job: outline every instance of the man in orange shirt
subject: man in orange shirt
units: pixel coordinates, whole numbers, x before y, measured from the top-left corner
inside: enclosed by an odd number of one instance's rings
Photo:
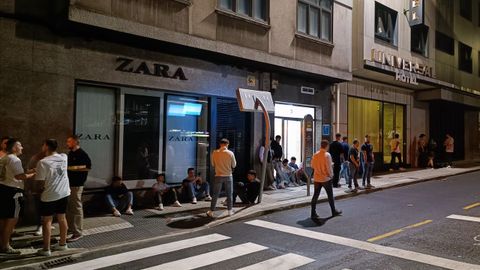
[[[333,193],[332,178],[334,174],[332,166],[332,156],[328,153],[329,143],[327,140],[322,140],[321,145],[321,149],[313,155],[311,165],[314,171],[314,194],[311,203],[311,219],[318,219],[319,217],[316,212],[316,206],[322,187],[325,188],[332,213],[332,216],[337,216],[343,213],[335,208]]]

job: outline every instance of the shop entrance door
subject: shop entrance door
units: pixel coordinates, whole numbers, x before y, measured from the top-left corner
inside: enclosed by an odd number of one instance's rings
[[[276,103],[275,106],[275,117],[274,136],[278,135],[282,136],[281,144],[283,148],[283,158],[290,159],[292,157],[296,157],[297,163],[303,162],[302,157],[302,121],[305,115],[310,114],[315,120],[315,108],[311,107],[293,105],[281,104]]]

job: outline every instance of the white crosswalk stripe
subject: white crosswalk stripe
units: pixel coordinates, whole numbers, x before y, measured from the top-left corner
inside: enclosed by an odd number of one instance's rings
[[[288,270],[292,269],[314,262],[315,260],[302,256],[290,253],[280,256],[255,264],[239,269],[237,270],[263,270],[267,269],[284,270]]]
[[[245,255],[264,250],[269,249],[263,246],[252,243],[246,243],[244,244],[238,245],[214,251],[199,255],[190,257],[183,259],[166,263],[145,269],[146,270],[162,270],[166,269],[187,270],[194,269],[210,265]]]
[[[254,220],[245,223],[250,225],[267,229],[281,232],[317,240],[331,243],[355,248],[367,251],[390,256],[440,267],[448,269],[462,270],[466,269],[471,270],[476,269],[480,270],[480,265],[476,265],[457,261],[444,258],[396,248],[384,246],[363,241],[327,234],[280,224],[261,220]]]
[[[193,247],[230,239],[230,237],[218,234],[212,234],[164,244],[123,253],[99,258],[71,265],[59,267],[63,270],[90,270],[102,268],[121,264],[154,256],[176,251]]]
[[[453,219],[467,221],[476,222],[480,222],[480,217],[476,217],[460,215],[454,215],[456,214],[448,216],[446,217],[449,219]]]

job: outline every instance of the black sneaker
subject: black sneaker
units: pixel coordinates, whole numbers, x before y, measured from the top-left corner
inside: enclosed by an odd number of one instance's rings
[[[332,214],[333,217],[338,216],[339,216],[343,213],[342,212],[341,210],[335,210]]]
[[[311,215],[311,219],[319,219],[319,216],[315,213]]]
[[[367,184],[366,189],[372,189],[376,187],[370,184]]]
[[[71,237],[67,239],[67,242],[73,242],[77,241],[83,237],[82,235],[72,235]]]

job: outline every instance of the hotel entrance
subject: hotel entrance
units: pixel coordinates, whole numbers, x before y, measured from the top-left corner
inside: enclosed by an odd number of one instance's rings
[[[301,106],[276,103],[275,106],[275,117],[274,136],[278,135],[282,136],[281,144],[284,152],[284,158],[290,159],[292,157],[296,157],[297,163],[302,162],[302,121],[305,115],[310,114],[315,119],[316,108],[312,107]]]

